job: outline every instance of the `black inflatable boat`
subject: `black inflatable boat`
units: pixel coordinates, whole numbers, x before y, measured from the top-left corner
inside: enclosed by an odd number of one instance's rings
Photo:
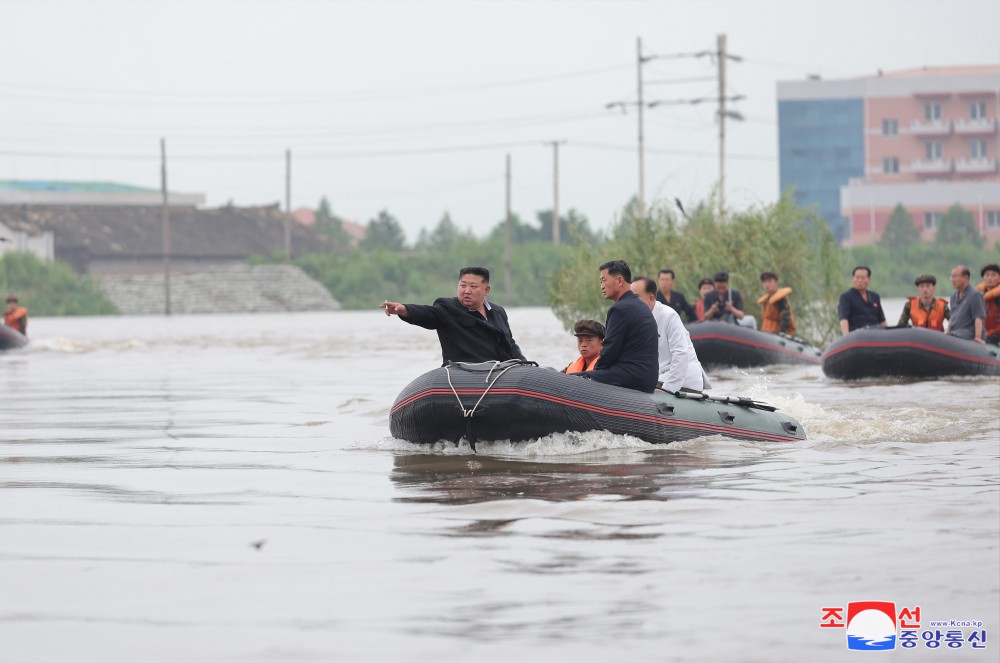
[[[450,364],[421,375],[402,390],[390,411],[390,430],[394,437],[416,443],[467,440],[474,446],[477,441],[505,440],[524,441],[559,432],[602,430],[631,435],[651,443],[668,443],[697,437],[719,435],[739,439],[780,442],[803,440],[806,436],[800,424],[772,407],[743,397],[712,397],[698,392],[683,397],[660,391],[651,394],[604,384],[529,363],[515,361],[478,364]]]
[[[781,334],[767,333],[730,323],[718,322],[702,322],[686,325],[697,355],[704,368],[725,366],[752,367],[776,364],[820,364],[823,352],[799,338]]]
[[[0,351],[18,348],[25,346],[28,342],[27,338],[18,331],[1,323],[0,325]]]
[[[822,363],[823,371],[828,377],[847,380],[884,377],[893,378],[932,378],[951,376],[1000,375],[1000,346],[985,345],[924,328],[898,327],[894,328],[869,328],[856,330],[834,341],[824,354]]]

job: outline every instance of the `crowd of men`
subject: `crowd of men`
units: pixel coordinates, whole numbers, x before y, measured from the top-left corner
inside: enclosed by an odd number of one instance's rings
[[[604,323],[588,319],[576,321],[574,328],[579,356],[564,369],[567,374],[642,391],[701,391],[710,387],[681,316],[690,322],[721,321],[757,329],[756,317],[746,313],[740,292],[729,287],[729,275],[722,271],[699,283],[700,295],[694,307],[674,288],[676,275],[669,269],[660,270],[656,280],[643,276],[633,277],[627,261],[614,259],[599,266],[601,294],[612,302]],[[443,363],[524,360],[524,356],[513,337],[505,309],[486,300],[491,289],[489,270],[481,266],[460,269],[457,297],[437,299],[432,305],[404,304],[387,301],[380,305],[386,315],[395,315],[407,323],[436,331],[441,345]],[[964,339],[1000,344],[1000,267],[993,263],[982,268],[983,283],[970,287],[971,270],[962,264],[952,269],[951,278],[955,290],[949,303],[934,297],[936,278],[926,274],[916,279],[918,296],[909,298],[898,326],[910,324],[945,332],[944,321],[950,323],[947,333]],[[869,289],[871,269],[860,265],[852,271],[853,287],[842,294],[837,308],[842,334],[870,326],[887,326],[879,295]],[[789,287],[778,288],[778,274],[767,270],[760,275],[764,293],[756,302],[761,308],[761,332],[794,335],[796,328]]]

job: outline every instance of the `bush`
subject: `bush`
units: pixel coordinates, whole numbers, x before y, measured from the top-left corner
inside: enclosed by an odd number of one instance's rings
[[[0,258],[0,292],[15,294],[21,303],[29,309],[29,316],[101,315],[118,313],[116,309],[99,288],[88,277],[78,277],[67,264],[58,261],[44,262],[31,253],[9,253]]]

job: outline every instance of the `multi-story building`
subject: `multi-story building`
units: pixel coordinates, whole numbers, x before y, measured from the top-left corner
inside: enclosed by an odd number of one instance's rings
[[[1000,242],[1000,121],[1000,65],[927,68],[853,79],[778,82],[780,181],[782,190],[793,187],[798,204],[816,207],[838,239],[848,246],[878,241],[896,204],[905,207],[926,240],[934,238],[939,218],[955,203],[973,214],[977,227],[991,245]]]

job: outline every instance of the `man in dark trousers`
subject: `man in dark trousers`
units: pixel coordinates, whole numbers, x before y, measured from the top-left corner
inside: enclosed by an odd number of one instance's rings
[[[887,323],[878,293],[868,290],[871,278],[871,269],[866,266],[856,266],[852,273],[852,281],[853,287],[842,294],[838,304],[838,315],[842,336],[854,330],[872,326],[886,327]]]
[[[649,307],[630,290],[631,272],[629,265],[624,260],[615,260],[600,265],[600,277],[601,291],[605,298],[615,302],[607,313],[605,341],[594,371],[579,373],[599,382],[617,385],[646,392],[654,392],[658,378],[658,336],[656,324]]]
[[[481,362],[498,360],[525,359],[512,336],[506,313],[503,308],[486,300],[491,288],[489,270],[483,267],[465,267],[460,270],[457,294],[456,298],[439,298],[431,305],[403,304],[387,301],[380,305],[387,315],[396,315],[407,323],[437,331],[442,350],[443,364],[451,362]]]
[[[679,315],[683,314],[689,323],[698,321],[697,315],[695,309],[689,304],[684,296],[681,292],[672,290],[675,283],[675,275],[672,269],[662,269],[658,275],[658,282],[659,290],[656,295],[656,300],[667,306],[673,308]]]

